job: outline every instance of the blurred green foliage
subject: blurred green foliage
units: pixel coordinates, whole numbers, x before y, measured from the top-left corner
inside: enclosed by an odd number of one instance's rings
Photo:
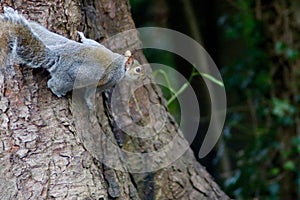
[[[239,112],[229,113],[226,127],[232,134],[225,135],[225,140],[231,147],[235,142],[243,143],[243,148],[230,148],[230,155],[233,160],[233,176],[225,179],[225,188],[229,194],[233,194],[236,198],[243,199],[257,198],[262,199],[283,199],[296,198],[300,193],[297,183],[299,184],[299,136],[299,128],[296,121],[299,116],[299,100],[295,102],[295,94],[291,91],[293,87],[299,92],[299,82],[290,86],[291,79],[287,80],[277,74],[284,73],[280,70],[290,70],[299,58],[299,52],[294,46],[283,41],[272,41],[273,37],[268,34],[268,26],[272,25],[262,18],[258,19],[254,0],[245,0],[243,1],[234,1],[238,8],[237,12],[226,14],[219,18],[219,25],[222,29],[224,33],[223,40],[232,41],[239,41],[245,44],[243,54],[230,64],[222,68],[223,76],[227,90],[231,97],[231,106],[245,104],[245,108]],[[290,193],[288,196],[285,187],[289,187]],[[273,14],[270,10],[265,12],[268,15]],[[281,59],[282,63],[276,62],[277,59]],[[278,16],[272,16],[275,21]],[[239,154],[234,154],[237,150]]]
[[[269,1],[255,0],[227,0],[225,1],[213,1],[216,12],[214,17],[218,32],[219,46],[223,49],[219,51],[219,66],[221,70],[228,99],[228,109],[227,120],[224,130],[222,146],[227,149],[228,155],[221,147],[215,161],[215,168],[219,168],[218,180],[227,194],[237,199],[265,199],[269,200],[286,199],[300,199],[300,110],[300,57],[299,53],[300,47],[300,36],[298,32],[300,24],[296,24],[295,17],[300,8],[294,10],[292,0]],[[178,105],[173,99],[178,92],[163,88],[162,90],[166,98],[170,100],[169,104],[171,112],[176,116],[180,116]],[[180,67],[172,56],[157,57],[146,52],[148,60],[168,65]],[[136,0],[131,0],[134,9],[138,9],[139,21],[143,20],[141,12],[148,13],[148,11],[142,10],[143,6],[149,6],[156,1]],[[202,73],[202,78],[207,78],[219,85],[219,81]],[[182,21],[182,15],[177,16],[171,19],[177,23]],[[225,169],[222,162],[226,156],[229,161],[228,167]],[[187,78],[196,77],[192,70],[185,74]],[[193,80],[194,85],[200,84],[201,79]],[[171,1],[166,1],[170,8],[174,8]],[[190,0],[195,6],[200,1]],[[147,18],[145,24],[154,23]],[[177,7],[175,12],[180,13],[181,7]],[[204,35],[209,35],[204,33],[208,29],[201,29]],[[199,26],[204,22],[198,19]],[[194,6],[196,13],[199,7]],[[174,78],[164,75],[167,79]]]

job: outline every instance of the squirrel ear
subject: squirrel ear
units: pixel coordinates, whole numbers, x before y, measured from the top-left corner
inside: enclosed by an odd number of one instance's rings
[[[125,64],[125,69],[126,71],[129,70],[129,69],[132,64],[134,60],[133,56],[130,56],[127,60]]]
[[[127,59],[126,63],[126,67],[130,67],[128,66],[132,65],[133,61],[133,56],[131,56]]]
[[[128,58],[126,62],[126,64],[131,65],[132,64],[134,59],[133,56],[132,56],[128,57]]]
[[[125,62],[125,66],[126,72],[128,70],[130,65],[132,65],[132,64],[134,60],[133,56],[130,50],[127,50],[124,55],[127,59],[126,64]]]
[[[81,32],[77,31],[78,36],[81,43],[84,39],[86,39],[83,33],[84,32]]]
[[[127,50],[124,55],[126,57],[131,57],[132,55],[131,51],[129,50]]]

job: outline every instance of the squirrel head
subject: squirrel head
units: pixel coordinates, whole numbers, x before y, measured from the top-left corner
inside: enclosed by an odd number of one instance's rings
[[[125,76],[132,80],[136,80],[144,76],[144,70],[142,66],[138,61],[133,58],[133,56],[129,50],[124,53],[126,54],[124,54],[127,59],[126,63],[125,64]]]

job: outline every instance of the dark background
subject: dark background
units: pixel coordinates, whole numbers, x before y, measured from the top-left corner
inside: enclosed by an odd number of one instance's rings
[[[132,13],[137,27],[154,26],[169,28],[188,35],[200,43],[213,59],[221,72],[227,95],[228,102],[226,123],[224,127],[222,137],[213,151],[203,159],[199,160],[215,178],[228,195],[237,199],[300,199],[300,155],[300,119],[299,108],[300,96],[299,92],[300,62],[299,56],[300,2],[289,0],[227,0],[223,1],[185,0],[130,0]],[[195,153],[197,155],[207,128],[210,111],[210,102],[206,86],[201,76],[192,77],[191,84],[198,97],[201,115],[200,127],[196,138],[191,146]],[[189,80],[194,67],[182,58],[168,52],[151,49],[143,51],[149,62],[160,63],[173,67]],[[177,102],[169,103],[169,109],[176,119],[180,121],[180,110]],[[167,100],[173,96],[167,88],[161,88]]]

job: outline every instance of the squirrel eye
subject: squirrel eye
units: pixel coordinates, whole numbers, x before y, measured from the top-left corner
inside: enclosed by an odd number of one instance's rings
[[[141,68],[139,67],[138,67],[134,70],[138,73],[142,72],[141,71]]]

